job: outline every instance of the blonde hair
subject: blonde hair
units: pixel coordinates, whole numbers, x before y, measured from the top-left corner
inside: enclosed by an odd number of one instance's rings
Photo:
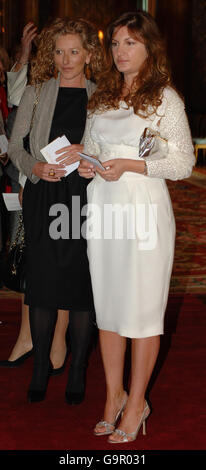
[[[72,19],[70,18],[57,18],[51,22],[48,26],[44,27],[38,38],[38,46],[37,53],[31,64],[30,83],[33,85],[44,82],[53,77],[57,78],[57,73],[54,61],[54,52],[56,40],[60,35],[75,34],[79,35],[84,49],[91,53],[90,63],[88,67],[90,76],[93,80],[97,80],[102,69],[103,63],[103,51],[98,36],[98,32],[95,26],[88,21],[81,18]]]

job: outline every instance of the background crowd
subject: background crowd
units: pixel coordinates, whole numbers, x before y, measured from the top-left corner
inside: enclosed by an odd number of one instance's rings
[[[36,28],[32,23],[28,23],[24,28],[22,36],[21,43],[16,45],[10,55],[4,47],[0,46],[0,135],[5,134],[8,139],[10,138],[13,125],[19,103],[27,83],[28,75],[28,65],[32,46],[32,42],[36,35]],[[9,159],[6,153],[0,156],[0,257],[2,258],[8,246],[14,239],[18,221],[18,213],[14,212],[8,212],[3,201],[2,193],[7,192],[20,192],[21,185],[19,181],[19,172]]]

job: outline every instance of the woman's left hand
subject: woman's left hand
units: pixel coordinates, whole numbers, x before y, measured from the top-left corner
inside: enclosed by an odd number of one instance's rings
[[[64,147],[57,151],[56,152],[57,156],[56,161],[59,162],[61,162],[66,165],[69,165],[78,161],[80,161],[81,157],[79,156],[77,152],[83,152],[83,145],[79,144],[71,144],[70,146]],[[57,155],[61,154],[61,156],[59,156]]]
[[[125,171],[127,171],[128,160],[123,158],[117,158],[119,159],[115,159],[109,160],[101,164],[105,167],[105,170],[100,170],[97,166],[96,168],[96,172],[100,174],[106,181],[117,181]]]

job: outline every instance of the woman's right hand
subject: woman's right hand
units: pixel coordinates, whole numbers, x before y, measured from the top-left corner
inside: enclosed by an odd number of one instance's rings
[[[81,159],[80,162],[80,166],[79,164],[78,171],[80,176],[88,179],[94,177],[96,173],[95,172],[95,168],[93,164],[85,160]]]
[[[28,63],[30,55],[32,45],[32,41],[34,40],[37,35],[37,28],[34,24],[33,22],[28,22],[25,26],[23,30],[22,38],[21,39],[21,51],[19,59],[16,62],[12,71],[14,72],[18,72],[22,67]]]
[[[24,63],[28,62],[31,50],[32,45],[32,41],[34,40],[37,35],[37,28],[34,24],[33,22],[28,22],[25,26],[23,30],[23,32],[21,40],[21,47],[22,45],[20,61],[23,63],[26,62]]]
[[[61,178],[65,176],[66,172],[65,167],[63,164],[52,164],[44,162],[37,162],[34,166],[32,170],[32,173],[39,178],[49,182],[54,182],[61,181]]]

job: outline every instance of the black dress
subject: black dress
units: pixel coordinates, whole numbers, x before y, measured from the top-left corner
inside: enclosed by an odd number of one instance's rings
[[[77,170],[57,182],[48,182],[40,179],[36,185],[27,180],[24,191],[23,206],[23,211],[27,251],[27,271],[25,303],[31,306],[49,308],[83,310],[93,310],[93,299],[87,254],[87,243],[77,228],[79,223],[80,230],[85,218],[80,215],[82,207],[86,204],[86,187],[88,182],[84,178],[80,178]],[[71,143],[80,143],[85,128],[87,97],[86,89],[60,87],[50,132],[50,142],[57,137],[65,134]],[[51,222],[57,226],[56,233],[59,229],[63,234],[64,238],[54,239]],[[54,216],[49,215],[50,207],[60,203],[60,211]],[[75,234],[71,231],[75,221]],[[63,224],[57,225],[60,218]]]

